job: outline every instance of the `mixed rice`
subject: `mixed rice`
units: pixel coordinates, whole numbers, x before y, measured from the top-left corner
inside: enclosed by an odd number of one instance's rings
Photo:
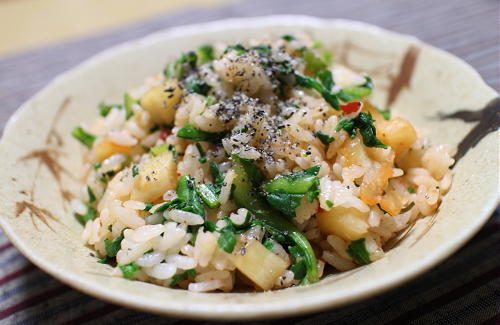
[[[163,73],[147,78],[143,86],[125,93],[123,104],[99,104],[100,116],[93,125],[76,127],[72,135],[90,149],[85,158],[83,200],[72,202],[76,217],[85,227],[82,237],[103,258],[97,262],[113,265],[116,276],[194,291],[270,290],[315,282],[328,273],[347,270],[376,261],[384,256],[384,245],[420,217],[434,214],[451,183],[452,149],[442,145],[433,146],[421,139],[409,121],[372,105],[367,99],[373,88],[372,79],[337,63],[321,43],[302,36],[285,35],[279,39],[251,40],[244,44],[217,44],[203,46],[168,64]]]

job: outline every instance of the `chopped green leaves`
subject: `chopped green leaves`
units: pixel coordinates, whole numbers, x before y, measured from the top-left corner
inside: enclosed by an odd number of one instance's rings
[[[98,169],[102,166],[102,162],[98,162],[92,165],[93,169],[97,170]]]
[[[286,41],[291,41],[296,39],[293,35],[287,34],[286,34],[282,36],[282,39]]]
[[[88,221],[93,220],[97,217],[97,210],[92,206],[91,205],[87,205],[87,211],[85,215],[77,214],[79,213],[74,213],[75,216],[79,222],[83,225],[85,225]]]
[[[210,106],[214,104],[215,102],[216,104],[217,99],[213,96],[209,96],[205,97],[207,107],[208,106]]]
[[[326,200],[326,205],[330,208],[331,208],[335,205],[334,204],[332,201],[328,200]]]
[[[135,263],[133,262],[128,264],[119,266],[120,270],[122,271],[123,277],[130,280],[134,278],[134,273],[142,268]]]
[[[87,185],[87,192],[89,199],[88,203],[94,203],[96,200],[95,194],[93,192],[91,188]]]
[[[385,120],[390,120],[391,118],[391,111],[389,109],[383,110],[378,109],[378,112],[382,115]]]
[[[150,211],[150,209],[155,205],[152,203],[145,203],[145,207],[143,211]]]
[[[379,140],[376,136],[376,129],[373,123],[374,121],[370,113],[361,112],[357,117],[351,120],[347,119],[341,120],[337,126],[336,131],[345,130],[353,139],[356,135],[356,129],[359,130],[363,140],[363,143],[368,147],[386,148],[388,147]]]
[[[137,101],[132,98],[128,93],[125,93],[124,96],[124,105],[126,113],[126,120],[130,119],[134,114],[133,105],[137,103]]]
[[[309,199],[311,202],[317,195],[319,179],[316,176],[320,169],[319,165],[299,172],[292,173],[287,175],[281,175],[264,183],[262,186],[266,200],[273,208],[281,212],[291,218],[295,217],[295,210],[300,204],[301,199],[307,194]]]
[[[241,55],[247,52],[246,48],[241,44],[236,44],[228,46],[224,52],[224,54],[225,54],[231,51],[235,51],[238,55]]]
[[[359,86],[350,86],[342,88],[340,92],[337,94],[340,99],[345,102],[348,102],[360,99],[366,97],[370,95],[373,89],[373,84],[371,78],[367,76],[365,76],[366,81],[363,85]]]
[[[213,162],[210,162],[210,172],[213,178],[213,180],[214,184],[221,185],[222,185],[223,181],[224,181],[224,177],[217,163]]]
[[[220,138],[220,134],[219,133],[215,133],[207,132],[197,129],[193,124],[187,124],[179,130],[177,134],[178,137],[191,140],[198,141],[203,141],[212,142]]]
[[[289,251],[292,256],[293,262],[292,267],[291,265],[290,269],[294,274],[294,279],[299,281],[301,280],[306,276],[307,272],[307,267],[304,259],[301,253],[300,249],[294,246],[290,247],[289,246]]]
[[[318,72],[316,76],[328,91],[331,91],[332,87],[333,89],[334,83],[332,73],[330,70],[325,70]]]
[[[371,262],[370,257],[370,255],[366,248],[365,243],[365,238],[362,238],[351,242],[346,251],[354,260],[360,264],[368,264]]]
[[[268,181],[263,184],[263,188],[266,192],[270,193],[274,193],[278,191],[285,191],[289,193],[300,194],[305,194],[313,186],[315,181],[317,178],[316,176],[319,171],[320,166],[316,166],[302,171],[296,172],[286,175],[280,175],[271,180]]]
[[[191,270],[186,270],[185,272],[174,275],[171,279],[170,284],[171,287],[177,286],[180,282],[189,278],[189,277],[194,278],[196,275],[196,271],[193,269],[189,269]]]
[[[105,117],[110,113],[113,108],[121,109],[123,108],[121,105],[117,104],[106,105],[104,102],[100,102],[98,106],[100,115],[103,117]]]
[[[132,170],[132,176],[134,177],[138,175],[139,174],[139,170],[138,165],[134,164],[132,167],[131,172]]]
[[[197,148],[200,156],[201,157],[197,160],[202,164],[207,162],[207,160],[206,153],[204,151],[200,143],[197,142],[196,145]]]
[[[271,52],[271,46],[267,45],[259,45],[249,48],[252,50],[254,50],[258,52],[263,55],[269,55]]]
[[[306,48],[304,48],[301,50],[306,68],[314,75],[321,71],[326,69],[327,65],[322,58],[318,56],[312,51]]]
[[[185,53],[177,60],[173,63],[167,64],[164,70],[164,75],[168,78],[176,78],[180,80],[184,79],[188,74],[190,72],[196,68],[198,58],[195,52],[190,51],[190,52]]]
[[[197,53],[198,65],[201,65],[212,61],[215,59],[214,54],[214,50],[212,46],[210,45],[203,45],[198,48]]]
[[[407,191],[411,194],[412,194],[416,193],[415,189],[413,187],[409,186],[407,189]]]
[[[187,91],[193,93],[197,93],[201,95],[206,96],[211,89],[213,88],[209,85],[203,80],[199,78],[188,78],[184,84],[185,87]]]
[[[199,194],[201,198],[207,206],[211,208],[215,208],[219,206],[220,204],[219,198],[220,188],[216,188],[216,186],[212,184],[201,184],[197,186],[198,194]]]
[[[216,226],[215,222],[207,220],[208,221],[205,221],[204,225],[203,225],[205,229],[206,230],[212,232],[216,231]]]
[[[334,109],[339,110],[339,102],[336,95],[332,94],[321,82],[310,77],[305,76],[295,72],[296,84],[300,86],[307,88],[314,89],[320,93],[321,95]]]
[[[334,137],[328,136],[330,135],[325,134],[320,131],[319,131],[315,133],[316,137],[326,146],[327,146],[335,140]]]
[[[220,230],[220,235],[217,242],[219,247],[227,253],[232,253],[236,245],[235,229],[231,222],[227,221],[228,225]]]
[[[153,156],[156,156],[162,153],[169,151],[169,145],[165,143],[151,148],[150,150],[150,154]]]
[[[81,127],[79,126],[74,129],[71,134],[75,138],[88,148],[91,148],[96,138],[97,137],[87,132]]]
[[[265,196],[268,203],[275,209],[281,212],[287,216],[291,218],[295,217],[295,212],[296,208],[300,205],[300,202],[304,194],[297,194],[282,192],[275,193],[270,193]]]
[[[162,205],[155,210],[154,213],[162,212],[166,210],[176,209],[197,214],[205,218],[205,211],[203,207],[202,200],[198,194],[196,190],[196,184],[194,179],[189,176],[182,176],[179,180],[176,191],[178,197],[173,200]]]
[[[121,235],[113,240],[111,240],[105,239],[104,243],[105,245],[106,255],[109,257],[115,257],[120,249],[121,247],[121,243],[124,238],[123,233]]]

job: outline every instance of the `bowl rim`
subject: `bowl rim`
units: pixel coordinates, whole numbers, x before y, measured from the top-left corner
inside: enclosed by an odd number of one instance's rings
[[[93,281],[83,279],[76,275],[63,272],[55,266],[32,252],[4,218],[0,218],[0,225],[8,238],[21,252],[25,257],[42,270],[69,286],[93,297],[118,305],[140,311],[183,318],[206,320],[242,320],[287,317],[314,312],[340,306],[370,297],[378,293],[384,292],[414,278],[435,266],[454,253],[474,236],[489,219],[500,200],[498,192],[479,212],[479,218],[455,237],[413,264],[411,268],[394,273],[392,277],[354,290],[345,290],[345,295],[336,295],[332,300],[327,294],[303,296],[300,300],[291,298],[287,305],[277,304],[230,303],[214,308],[214,305],[195,303],[190,306],[170,300],[167,304],[151,304],[151,301],[132,300],[123,292],[103,287]],[[497,92],[486,84],[475,69],[458,57],[427,44],[412,36],[391,31],[363,22],[341,19],[326,19],[302,15],[270,15],[268,16],[232,18],[194,24],[182,25],[155,32],[151,34],[113,46],[90,57],[81,63],[59,75],[19,107],[10,117],[5,127],[0,143],[4,144],[5,140],[12,131],[21,111],[28,110],[31,102],[35,101],[46,92],[64,82],[65,79],[120,52],[125,52],[131,48],[148,46],[169,37],[190,37],[198,34],[200,30],[214,32],[222,31],[239,26],[244,23],[250,26],[265,25],[274,26],[299,25],[310,28],[342,28],[386,35],[407,41],[445,56],[469,72],[471,77],[495,93]],[[235,295],[222,293],[214,293],[218,295]]]

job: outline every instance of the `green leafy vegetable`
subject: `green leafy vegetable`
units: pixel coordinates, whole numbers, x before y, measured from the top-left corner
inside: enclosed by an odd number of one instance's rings
[[[319,131],[315,133],[316,137],[325,145],[327,146],[336,139],[328,135],[323,133],[320,131]]]
[[[370,257],[370,255],[366,248],[365,243],[365,238],[362,238],[351,242],[346,251],[348,254],[350,256],[357,262],[361,264],[368,264],[371,262]]]
[[[221,229],[220,234],[220,235],[217,242],[219,247],[227,253],[232,253],[236,245],[235,229],[231,221],[226,217],[227,221],[227,226]]]
[[[196,53],[192,51],[185,53],[177,60],[173,63],[167,64],[164,70],[164,75],[168,78],[176,78],[180,80],[184,79],[192,70],[196,69],[197,61],[198,59]]]
[[[267,238],[263,243],[263,245],[264,247],[272,252],[274,252],[274,247],[273,240],[271,238]]]
[[[414,188],[410,186],[410,187],[407,188],[407,191],[411,194],[417,193],[416,192]]]
[[[310,192],[315,192],[318,187],[319,180],[316,176],[320,169],[319,165],[299,172],[292,173],[287,175],[281,175],[264,183],[262,186],[266,200],[272,207],[291,218],[295,217],[295,210],[300,204],[302,197]]]
[[[205,98],[206,102],[207,101],[206,105],[207,103],[207,106],[214,105],[212,104],[216,103],[217,99],[213,96],[208,96],[206,97]]]
[[[196,143],[196,146],[198,150],[200,156],[201,157],[197,160],[202,164],[207,162],[207,158],[205,153],[200,143]]]
[[[148,211],[155,205],[152,203],[145,203],[145,206],[144,211]]]
[[[339,102],[337,96],[333,94],[320,82],[310,77],[305,76],[295,72],[296,84],[303,87],[314,89],[320,93],[321,95],[334,109],[339,110]]]
[[[141,269],[142,268],[135,263],[133,262],[125,265],[120,265],[119,267],[121,270],[123,274],[123,277],[130,280],[133,279],[135,272]]]
[[[283,39],[286,41],[291,41],[296,39],[293,35],[287,34],[285,35],[283,35],[282,38]]]
[[[351,120],[345,119],[341,120],[337,126],[336,131],[345,130],[353,139],[356,135],[356,129],[358,129],[362,137],[365,146],[370,147],[386,148],[388,147],[379,140],[376,136],[376,129],[373,123],[374,121],[370,113],[361,112],[357,117]]]
[[[334,204],[332,201],[328,200],[326,200],[326,205],[330,208],[331,208],[335,205]]]
[[[330,70],[324,70],[319,72],[318,72],[316,76],[327,90],[329,91],[333,88],[334,84],[332,73]]]
[[[294,243],[301,252],[305,262],[307,271],[306,276],[302,279],[301,284],[306,284],[318,281],[318,274],[316,256],[310,244],[303,234],[289,221],[271,208],[257,193],[256,189],[260,184],[255,184],[255,180],[252,180],[250,176],[247,172],[248,168],[240,157],[236,155],[232,155],[233,165],[237,175],[233,182],[234,187],[233,198],[237,206],[248,209],[256,218],[254,224],[259,223],[265,228],[266,232],[270,234],[277,240],[284,242],[289,241]]]
[[[220,188],[217,189],[215,185],[211,184],[200,184],[197,188],[199,196],[200,196],[207,206],[211,208],[215,208],[219,206],[220,204],[219,198]]]
[[[87,185],[87,192],[89,199],[89,203],[94,203],[96,200],[95,194],[93,192],[91,188]]]
[[[342,101],[347,102],[353,101],[370,95],[373,89],[373,84],[371,78],[366,76],[365,78],[366,80],[365,84],[364,84],[360,86],[351,86],[343,88],[342,89],[338,94],[338,96]]]
[[[213,88],[209,85],[203,80],[199,78],[188,78],[184,84],[185,87],[188,92],[201,94],[201,95],[205,96],[209,93],[208,92]]]
[[[271,52],[271,46],[267,45],[257,45],[259,46],[254,46],[249,49],[254,50],[262,54],[263,55],[269,55]]]
[[[97,217],[97,212],[95,208],[90,205],[87,205],[87,211],[85,215],[83,215],[76,213],[74,214],[78,221],[83,225],[85,225],[88,221],[93,220]]]
[[[196,190],[196,184],[194,179],[189,176],[182,176],[179,180],[176,190],[178,197],[171,201],[164,204],[157,208],[154,212],[156,213],[166,211],[164,210],[176,209],[197,214],[205,218],[205,211],[203,207],[202,200],[198,194]]]
[[[391,118],[391,111],[387,109],[385,110],[379,110],[378,108],[378,112],[382,115],[385,120],[390,120]]]
[[[106,105],[104,102],[100,102],[98,106],[100,115],[103,117],[106,117],[110,112],[113,108],[119,109],[123,109],[123,107],[121,105],[117,104]]]
[[[115,257],[120,249],[122,240],[124,239],[123,232],[122,233],[119,237],[118,237],[113,240],[104,239],[106,240],[104,241],[106,253],[108,257]]]
[[[307,272],[307,266],[303,257],[300,249],[294,246],[290,247],[289,246],[289,251],[292,256],[293,260],[293,263],[290,269],[294,274],[294,279],[297,280],[301,280],[306,276]]]
[[[189,277],[194,278],[196,275],[196,271],[193,269],[189,269],[191,270],[186,270],[185,272],[174,275],[171,279],[170,286],[172,287],[177,286],[180,282],[189,278]]]
[[[224,181],[224,177],[217,163],[213,162],[210,162],[210,172],[213,178],[214,184],[222,185],[223,181]]]
[[[98,162],[92,165],[92,166],[95,170],[99,169],[102,165],[102,162]]]
[[[324,44],[320,41],[314,41],[311,47],[313,49],[317,49],[322,47],[323,45]]]
[[[81,127],[79,126],[74,129],[71,134],[75,138],[88,148],[91,148],[96,138],[97,137],[87,132]]]
[[[204,229],[208,231],[212,232],[216,231],[216,224],[212,221],[206,220],[208,221],[205,221],[204,225]]]
[[[203,45],[198,48],[197,52],[197,56],[198,62],[197,60],[198,65],[201,65],[212,61],[215,59],[214,54],[214,50],[212,46],[210,45]]]
[[[125,93],[124,96],[124,105],[126,113],[126,120],[130,119],[134,114],[133,105],[134,104],[138,102],[132,98],[128,93]]]
[[[132,176],[134,177],[138,175],[139,174],[139,170],[138,166],[134,164],[132,167]]]
[[[150,150],[150,154],[153,156],[156,156],[162,153],[169,151],[169,145],[165,143],[151,148]]]
[[[301,50],[306,67],[310,72],[314,75],[321,71],[326,69],[327,68],[327,64],[325,63],[323,59],[318,56],[312,51],[306,48],[305,48]]]
[[[236,45],[232,45],[228,46],[224,52],[224,54],[226,54],[231,51],[235,51],[238,55],[241,55],[247,52],[247,50],[243,45],[239,44],[234,44]]]
[[[331,65],[333,61],[333,56],[331,52],[329,51],[323,51],[321,55],[324,61],[329,65]]]
[[[178,137],[182,138],[196,141],[200,141],[213,142],[220,138],[221,134],[217,133],[212,133],[203,131],[198,129],[192,124],[187,124],[179,130],[177,134]]]

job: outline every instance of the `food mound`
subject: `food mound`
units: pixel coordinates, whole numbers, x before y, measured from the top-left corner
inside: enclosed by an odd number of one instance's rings
[[[75,127],[72,135],[89,149],[85,156],[83,200],[73,202],[74,215],[85,226],[82,237],[103,258],[97,262],[109,264],[116,276],[194,291],[268,290],[313,283],[328,273],[348,270],[383,258],[385,244],[418,219],[434,213],[451,184],[452,149],[442,145],[432,146],[420,138],[408,120],[375,107],[367,99],[373,89],[373,80],[336,62],[321,43],[302,36],[286,35],[280,38],[231,45],[223,44],[205,45],[166,65],[163,73],[148,78],[142,86],[126,93],[122,104],[99,104],[100,115],[93,125]]]

